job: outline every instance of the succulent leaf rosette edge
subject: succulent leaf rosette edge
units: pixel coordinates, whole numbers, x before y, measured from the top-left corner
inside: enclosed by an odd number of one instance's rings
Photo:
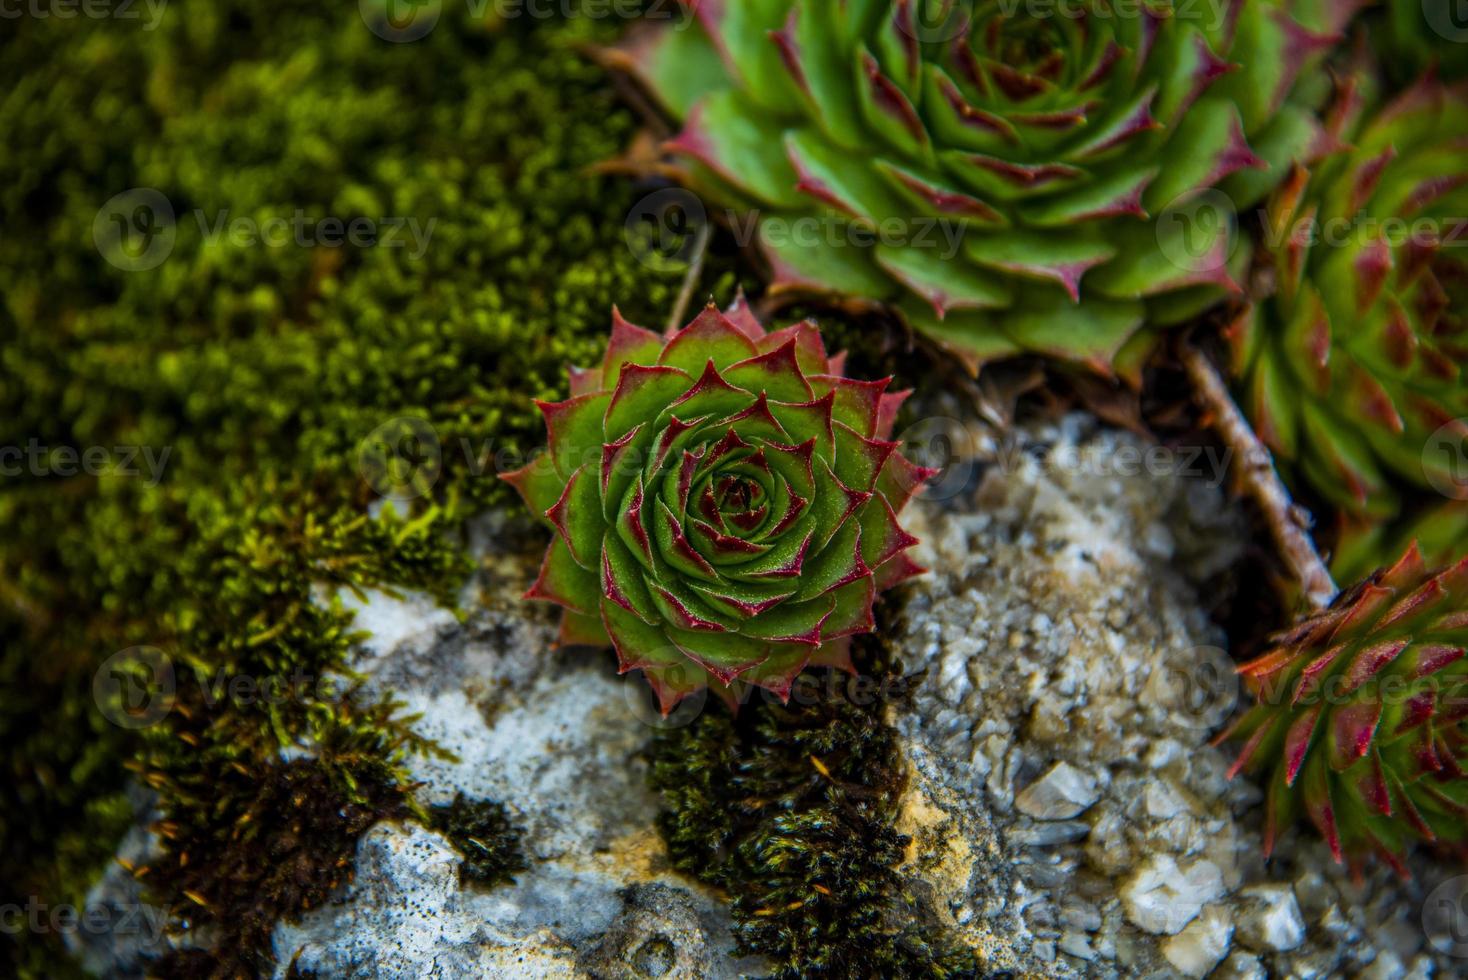
[[[1380,570],[1338,597],[1332,605],[1275,636],[1270,650],[1238,668],[1245,686],[1258,702],[1217,738],[1243,742],[1230,774],[1259,772],[1266,783],[1265,855],[1300,815],[1308,816],[1339,862],[1349,862],[1358,873],[1369,855],[1378,855],[1405,876],[1404,854],[1414,842],[1428,842],[1468,853],[1468,648],[1468,558],[1439,571],[1429,570],[1415,544],[1391,567]]]
[[[858,381],[843,377],[844,355],[828,356],[818,328],[808,320],[768,333],[740,297],[726,315],[710,304],[687,326],[662,335],[628,323],[614,308],[610,340],[600,367],[570,370],[570,399],[541,405],[548,431],[548,450],[504,477],[555,533],[527,598],[562,605],[561,643],[614,646],[621,671],[642,670],[666,714],[683,698],[708,687],[733,707],[755,686],[787,700],[793,679],[807,666],[826,665],[850,670],[850,637],[873,630],[876,593],[923,571],[905,553],[917,541],[899,525],[898,514],[934,471],[907,461],[890,437],[906,392],[887,392],[890,380]]]
[[[1468,439],[1468,181],[1468,81],[1449,86],[1427,76],[1383,106],[1371,109],[1371,77],[1359,72],[1344,81],[1325,122],[1330,148],[1314,166],[1295,165],[1264,207],[1255,279],[1268,287],[1238,311],[1226,329],[1246,413],[1266,445],[1328,502],[1357,519],[1392,520],[1402,512],[1400,489],[1453,487],[1458,479],[1453,454],[1432,452],[1435,435]],[[1393,561],[1398,553],[1374,553],[1371,568]],[[1441,536],[1432,528],[1420,528],[1424,540]]]
[[[681,130],[668,143],[680,180],[731,215],[757,216],[757,245],[774,273],[771,293],[860,299],[889,307],[964,358],[970,367],[1027,351],[1135,376],[1155,328],[1187,319],[1239,290],[1234,267],[1246,257],[1229,222],[1192,212],[1221,194],[1233,209],[1252,205],[1320,142],[1315,106],[1325,94],[1313,69],[1335,45],[1360,0],[1230,0],[1205,18],[1167,0],[1125,7],[1101,0],[1041,11],[991,0],[850,0],[846,2],[684,0],[685,22],[640,26],[604,60],[632,76]],[[793,231],[811,219],[861,231],[864,239],[798,240]],[[936,221],[959,232],[957,248],[919,244],[922,224]],[[888,222],[902,224],[911,234],[888,236]]]

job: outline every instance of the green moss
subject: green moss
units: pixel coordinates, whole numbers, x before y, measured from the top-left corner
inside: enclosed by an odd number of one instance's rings
[[[218,680],[318,679],[343,670],[357,642],[350,611],[329,596],[374,587],[426,589],[450,603],[469,568],[459,535],[466,516],[507,499],[495,465],[540,444],[543,426],[531,398],[564,396],[564,364],[597,356],[614,302],[631,317],[660,322],[679,286],[679,274],[645,268],[623,242],[623,222],[640,188],[586,169],[620,152],[637,122],[572,46],[613,29],[608,21],[474,23],[461,4],[415,44],[387,44],[365,28],[353,5],[329,12],[286,2],[172,3],[154,31],[96,19],[23,19],[7,27],[0,50],[13,82],[0,97],[0,119],[10,136],[0,153],[0,266],[0,447],[142,447],[169,454],[160,476],[23,474],[0,483],[0,733],[9,748],[0,793],[0,900],[80,901],[131,817],[123,791],[132,773],[159,795],[165,852],[147,877],[178,923],[238,928],[238,959],[173,961],[169,969],[230,973],[257,960],[266,915],[297,913],[311,897],[282,883],[232,877],[263,858],[253,823],[318,832],[314,803],[284,788],[260,802],[257,782],[286,779],[282,751],[310,753],[309,772],[366,823],[407,806],[397,759],[415,745],[389,706],[320,698],[306,688],[274,701],[219,698]],[[422,418],[435,434],[443,467],[429,497],[369,519],[375,496],[359,470],[359,444],[383,422],[402,415]],[[404,218],[433,229],[426,248],[272,247],[207,236],[220,219],[290,217],[298,211],[310,218]],[[109,723],[90,696],[94,672],[114,652],[142,643],[164,650],[177,677],[176,707],[150,729],[126,730]],[[93,221],[110,197],[135,186],[157,189],[176,213],[173,251],[153,270],[128,272],[108,264],[92,240]],[[0,971],[49,976],[63,970],[55,935],[0,937]],[[302,844],[303,862],[337,861],[350,833],[328,831],[322,846]],[[732,292],[729,261],[711,266],[705,287]]]
[[[975,977],[982,969],[973,951],[946,937],[911,894],[897,869],[909,840],[894,829],[896,805],[904,784],[897,734],[885,720],[889,700],[905,683],[869,649],[858,661],[863,680],[827,673],[802,675],[787,706],[757,697],[734,717],[712,705],[687,726],[659,730],[651,748],[650,782],[665,804],[658,823],[676,866],[731,893],[738,951],[771,958],[778,977]]]
[[[431,826],[448,837],[463,857],[461,877],[485,886],[514,882],[514,873],[528,868],[521,845],[523,832],[512,824],[505,806],[495,801],[467,799],[460,793],[451,804],[433,807],[430,812]]]
[[[163,850],[143,878],[178,926],[207,926],[228,937],[217,954],[190,952],[159,965],[172,976],[237,976],[264,968],[269,921],[299,914],[338,880],[357,834],[376,819],[412,812],[400,759],[420,750],[390,704],[363,704],[347,673],[358,639],[350,610],[331,596],[376,587],[425,589],[450,605],[469,567],[460,535],[467,516],[510,499],[493,474],[544,440],[532,397],[564,397],[564,364],[599,357],[614,302],[634,321],[662,324],[680,284],[679,271],[646,268],[624,243],[624,218],[647,188],[588,170],[623,151],[638,124],[603,76],[573,49],[621,26],[606,20],[479,22],[450,4],[433,33],[412,44],[387,44],[366,29],[352,5],[335,11],[276,0],[175,1],[154,29],[86,18],[16,20],[0,38],[9,84],[0,97],[0,277],[0,446],[101,447],[144,447],[166,462],[156,480],[115,471],[65,477],[25,471],[0,483],[0,737],[7,746],[0,794],[0,901],[79,902],[134,817],[123,789],[134,778],[157,794]],[[907,901],[890,871],[901,842],[890,830],[891,735],[863,709],[753,709],[733,727],[742,786],[789,795],[790,806],[741,810],[716,874],[737,899],[742,941],[782,960],[840,972],[857,953],[900,969],[952,962],[910,934],[858,933]],[[432,230],[426,248],[271,247],[209,236],[220,221],[292,216],[406,220]],[[362,475],[359,447],[383,422],[408,415],[431,427],[441,467],[427,497],[368,516],[378,499]],[[172,711],[142,731],[113,725],[91,696],[94,673],[115,652],[142,644],[164,650],[176,681]],[[93,240],[93,222],[110,197],[139,186],[162,193],[175,213],[173,250],[154,270],[127,272],[107,262]],[[74,973],[54,935],[0,936],[0,972],[39,977]],[[686,816],[685,861],[730,790],[709,784],[673,808]],[[742,266],[721,238],[698,291],[728,299]],[[242,699],[226,693],[233,677],[287,683],[287,697]],[[842,900],[788,909],[811,881],[830,881]],[[718,722],[710,716],[686,734],[714,753]],[[827,759],[839,783],[814,780],[801,752]],[[507,845],[483,857],[496,877],[514,865]],[[317,680],[343,676],[344,695],[322,698]],[[489,811],[478,835],[509,844]],[[669,786],[678,776],[670,759],[659,768]]]

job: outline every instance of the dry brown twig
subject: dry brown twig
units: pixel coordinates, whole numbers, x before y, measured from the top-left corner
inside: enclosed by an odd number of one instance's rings
[[[1270,453],[1243,416],[1212,360],[1185,337],[1177,344],[1177,352],[1190,381],[1195,397],[1211,416],[1213,427],[1241,465],[1237,471],[1243,491],[1261,509],[1282,557],[1299,583],[1306,600],[1314,610],[1329,606],[1338,590],[1309,533],[1309,517],[1291,498],[1278,475]]]
[[[685,324],[684,316],[695,289],[701,278],[707,252],[710,229],[706,225],[695,231],[696,237],[695,250],[667,323],[666,330],[670,334]]]

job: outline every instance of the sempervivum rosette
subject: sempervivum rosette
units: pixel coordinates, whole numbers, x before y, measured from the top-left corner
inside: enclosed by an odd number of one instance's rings
[[[1468,381],[1463,367],[1468,355],[1468,91],[1427,79],[1360,124],[1351,120],[1360,115],[1349,88],[1331,124],[1342,145],[1311,172],[1297,165],[1265,209],[1261,264],[1270,295],[1248,306],[1229,329],[1245,390],[1243,404],[1260,436],[1328,500],[1346,511],[1372,518],[1391,518],[1399,506],[1393,483],[1431,487],[1455,484],[1453,453],[1430,451],[1429,442],[1457,424],[1468,438]]]
[[[570,400],[542,406],[549,434],[549,451],[507,478],[555,531],[538,579],[527,595],[563,605],[562,642],[614,645],[623,672],[641,668],[666,712],[683,697],[709,686],[732,703],[750,684],[786,697],[794,678],[808,663],[849,667],[850,636],[872,630],[875,593],[920,571],[903,552],[916,541],[900,527],[897,515],[931,472],[907,461],[889,438],[904,393],[888,393],[887,381],[863,382],[842,377],[842,356],[828,358],[817,328],[808,321],[767,334],[741,300],[726,316],[710,305],[687,327],[665,336],[631,325],[616,314],[604,363],[594,370],[573,370]]]
[[[988,0],[849,0],[842,2],[688,0],[692,24],[634,34],[618,58],[684,128],[669,145],[687,165],[686,178],[708,201],[733,213],[740,228],[757,215],[760,245],[775,272],[775,288],[851,295],[894,305],[920,327],[976,362],[1026,349],[1106,367],[1148,314],[1154,322],[1194,311],[1234,288],[1227,267],[1230,227],[1217,219],[1153,221],[1168,205],[1219,187],[1238,204],[1255,200],[1316,142],[1317,127],[1294,81],[1328,49],[1356,0],[1235,0],[1219,5],[1091,0],[1035,5]]]
[[[1415,546],[1391,568],[1379,572],[1274,640],[1274,648],[1239,670],[1258,702],[1224,737],[1245,741],[1233,770],[1261,771],[1267,780],[1266,850],[1303,811],[1326,839],[1338,861],[1345,857],[1354,865],[1375,852],[1401,870],[1401,856],[1414,840],[1461,848],[1468,837],[1468,624],[1468,559],[1440,572],[1428,572]]]

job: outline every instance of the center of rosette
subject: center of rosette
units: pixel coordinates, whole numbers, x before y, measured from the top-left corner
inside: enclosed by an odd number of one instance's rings
[[[747,532],[755,530],[767,509],[763,505],[765,492],[762,486],[744,474],[722,474],[715,480],[715,497],[718,512],[723,522]]]
[[[1053,76],[1061,63],[1062,54],[1072,40],[1065,26],[1073,26],[1081,16],[1079,12],[1066,16],[1051,16],[1042,18],[1005,15],[1003,3],[990,6],[985,17],[969,35],[970,42],[979,54],[985,55],[1011,67],[1036,74]]]
[[[762,551],[772,511],[781,512],[782,485],[771,469],[762,440],[744,441],[732,427],[688,457],[684,464],[692,470],[687,482],[688,495],[684,506],[693,532],[690,536],[697,551],[716,564],[723,564],[720,559],[745,558]]]

